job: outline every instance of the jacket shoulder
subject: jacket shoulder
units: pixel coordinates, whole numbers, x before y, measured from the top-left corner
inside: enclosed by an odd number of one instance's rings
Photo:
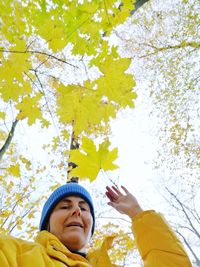
[[[23,248],[35,246],[36,244],[36,243],[29,241],[28,241],[18,238],[12,236],[0,235],[0,245],[1,251],[11,251],[11,249],[13,253],[15,252],[22,251],[23,249]]]

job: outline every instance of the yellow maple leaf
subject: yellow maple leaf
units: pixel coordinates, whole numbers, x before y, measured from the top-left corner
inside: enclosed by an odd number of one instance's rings
[[[70,154],[70,160],[78,165],[79,166],[71,171],[71,175],[80,177],[81,178],[89,178],[91,182],[92,181],[96,178],[100,170],[100,169],[107,170],[113,170],[119,167],[115,164],[113,162],[117,157],[118,150],[115,148],[111,151],[109,150],[110,142],[107,140],[100,144],[98,150],[97,149],[95,143],[90,139],[86,137],[82,137],[82,144],[79,150],[72,150]]]
[[[110,101],[113,101],[123,107],[129,106],[130,107],[134,107],[134,105],[133,101],[137,96],[135,92],[133,92],[133,87],[135,86],[135,82],[132,75],[130,74],[125,73],[125,72],[128,68],[132,60],[123,58],[113,60],[113,58],[110,54],[106,59],[99,67],[103,75],[98,79],[95,81],[97,86],[98,86],[98,93],[103,96],[107,96]]]
[[[29,160],[22,156],[20,156],[21,163],[22,162],[25,166],[27,170],[28,170],[32,169],[29,167],[31,166],[31,162]]]
[[[17,193],[15,195],[15,199],[18,201],[22,201],[22,197],[21,194]]]
[[[41,124],[42,128],[46,128],[44,127],[48,128],[50,126],[50,122],[47,120],[43,118],[41,120]]]
[[[108,148],[110,145],[110,143],[108,139],[107,138],[104,142],[99,145],[100,163],[101,168],[105,170],[113,170],[117,168],[118,168],[118,166],[114,164],[113,165],[113,161],[117,159],[118,155],[118,150],[119,149],[115,148],[111,151],[110,152]]]
[[[5,218],[9,217],[9,216],[11,213],[11,211],[5,210],[0,213],[0,217]]]
[[[30,56],[28,53],[24,53],[22,52],[25,51],[26,47],[26,42],[24,41],[16,41],[14,50],[18,50],[23,53],[20,53],[10,53],[8,57],[6,57],[2,58],[1,63],[2,63],[0,67],[0,78],[1,82],[0,89],[0,93],[4,101],[6,101],[6,102],[10,100],[17,101],[20,96],[24,96],[32,91],[30,83],[26,79],[26,75],[23,73],[28,72],[28,71],[31,67]]]
[[[54,13],[54,17],[50,16],[49,16],[45,19],[43,25],[42,23],[38,29],[38,33],[45,39],[48,40],[49,46],[53,51],[53,52],[57,52],[59,50],[63,49],[66,45],[67,43],[65,38],[64,38],[66,34],[65,33],[65,28],[59,20],[59,19],[55,17],[55,15]]]
[[[31,212],[30,212],[27,217],[30,219],[34,218],[34,214]]]
[[[68,131],[65,129],[61,131],[62,136],[64,140],[69,140],[70,136],[69,131]]]
[[[103,121],[104,125],[108,122],[110,117],[115,117],[116,111],[115,112],[116,106],[111,103],[106,103],[102,102],[102,96],[99,96],[96,91],[92,89],[93,84],[89,81],[85,81],[84,86],[76,85],[72,85],[64,86],[62,83],[57,89],[57,113],[60,119],[60,122],[73,124],[73,129],[76,134],[77,135],[84,131],[88,133],[93,133],[97,130],[102,126],[101,122]]]
[[[42,95],[43,94],[39,93],[38,94],[31,98],[30,96],[25,97],[22,102],[22,103],[17,104],[16,107],[20,112],[17,116],[17,118],[18,120],[26,118],[28,118],[28,124],[31,125],[37,120],[35,119],[42,119],[42,114],[41,110],[39,106],[39,100],[41,99]]]
[[[18,163],[14,165],[11,165],[7,170],[7,172],[11,175],[15,176],[16,177],[20,177],[20,166]]]
[[[6,116],[5,112],[0,112],[0,119],[4,119],[3,120],[5,119],[5,114]]]
[[[103,267],[101,266],[111,267],[112,265],[112,264],[109,257],[108,252],[108,251],[112,246],[113,241],[116,236],[117,235],[113,235],[111,236],[107,236],[103,242],[101,248],[94,251],[89,252],[87,256],[92,265],[92,266],[97,267]]]
[[[21,84],[19,84],[19,81],[13,81],[8,75],[4,77],[8,79],[3,82],[2,81],[2,86],[0,86],[0,92],[2,97],[5,102],[8,102],[9,100],[18,101],[19,97],[31,93],[31,89],[32,90],[29,82],[27,81],[21,81]],[[9,71],[10,73],[10,70]]]

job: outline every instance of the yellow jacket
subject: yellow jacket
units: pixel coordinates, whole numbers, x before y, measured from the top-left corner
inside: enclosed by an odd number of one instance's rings
[[[36,238],[35,242],[29,242],[15,238],[6,236],[0,237],[0,267],[76,267],[89,267],[90,265],[87,259],[77,254],[72,253],[52,234],[46,231],[41,231]],[[163,217],[153,211],[145,211],[135,217],[133,223],[133,231],[137,245],[143,260],[145,267],[192,267],[192,266],[184,249],[180,242],[170,228]],[[103,267],[112,267],[110,266],[100,266]]]

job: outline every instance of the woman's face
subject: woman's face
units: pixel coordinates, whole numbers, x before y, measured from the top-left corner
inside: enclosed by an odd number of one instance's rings
[[[91,231],[93,223],[93,219],[90,210],[89,204],[83,199],[77,196],[68,196],[61,200],[55,207],[53,211],[50,216],[49,225],[50,229],[49,231],[57,237],[68,249],[78,251],[85,252],[85,248],[91,236]]]

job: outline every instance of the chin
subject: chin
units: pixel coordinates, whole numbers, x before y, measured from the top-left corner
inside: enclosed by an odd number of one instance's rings
[[[85,251],[85,247],[81,245],[75,243],[71,244],[70,242],[70,245],[65,244],[67,245],[66,246],[69,250],[74,251],[86,252]]]
[[[78,251],[83,250],[83,249],[85,246],[86,245],[84,241],[80,239],[80,236],[74,235],[69,235],[68,238],[62,240],[62,243],[70,250],[74,250]]]

